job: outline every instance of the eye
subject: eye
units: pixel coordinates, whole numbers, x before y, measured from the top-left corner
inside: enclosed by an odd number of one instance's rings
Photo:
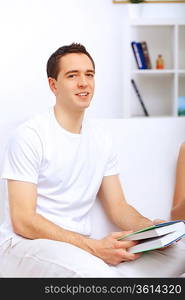
[[[94,74],[92,73],[87,73],[86,76],[91,77],[93,78],[94,76]]]
[[[76,74],[71,74],[67,76],[69,77],[67,78],[75,78],[76,76]]]

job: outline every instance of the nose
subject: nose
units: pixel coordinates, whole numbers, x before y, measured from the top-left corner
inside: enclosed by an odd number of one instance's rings
[[[86,87],[87,85],[87,80],[85,76],[83,75],[79,77],[78,84],[79,87]]]

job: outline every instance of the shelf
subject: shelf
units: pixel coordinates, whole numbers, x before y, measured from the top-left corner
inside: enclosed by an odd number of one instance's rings
[[[173,77],[168,77],[164,76],[163,78],[157,76],[153,77],[138,76],[134,79],[136,84],[143,101],[150,115],[155,116],[171,116],[173,113],[173,96],[174,90],[173,81]],[[135,115],[138,114],[143,115],[143,111],[136,94],[134,90],[135,89],[131,89],[131,94],[130,107],[131,115]]]
[[[178,71],[174,70],[166,70],[168,69],[162,70],[157,70],[149,69],[145,69],[143,70],[132,70],[133,75],[134,74],[149,75],[173,75]]]
[[[124,87],[123,95],[124,95],[123,113],[125,117],[144,116],[143,110],[137,94],[131,83],[131,79],[134,79],[142,99],[151,117],[178,117],[178,101],[179,97],[185,97],[185,20],[163,19],[136,19],[131,21],[127,29],[127,36],[124,40],[127,44],[123,64],[125,68]],[[139,42],[146,41],[152,66],[152,69],[138,69],[136,61],[131,44],[132,41]],[[164,69],[156,69],[156,60],[159,54],[161,54],[164,60]]]
[[[145,19],[137,18],[139,19],[134,18],[136,19],[132,19],[130,23],[131,26],[170,26],[168,25],[174,26],[174,24],[180,26],[180,25],[184,25],[184,19],[179,19],[170,18],[172,19],[166,18],[157,18]]]
[[[179,75],[184,76],[185,76],[185,70],[180,70],[178,71]]]
[[[131,36],[130,42],[133,41],[147,41],[148,48],[151,60],[153,70],[155,70],[156,61],[158,54],[162,54],[165,64],[165,69],[169,69],[170,70],[175,68],[174,61],[174,52],[175,50],[173,45],[174,43],[174,26],[170,25],[166,26],[156,25],[158,26],[145,26],[141,25],[143,26],[131,26],[130,32]],[[135,69],[137,67],[136,64],[134,57],[133,56],[132,63],[132,69]]]

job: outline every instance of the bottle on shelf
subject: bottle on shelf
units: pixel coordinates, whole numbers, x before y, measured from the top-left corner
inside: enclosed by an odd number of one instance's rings
[[[156,69],[164,69],[164,60],[161,54],[159,54],[156,60]]]

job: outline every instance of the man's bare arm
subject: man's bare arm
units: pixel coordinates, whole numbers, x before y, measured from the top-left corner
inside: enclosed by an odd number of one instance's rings
[[[126,249],[136,244],[132,241],[118,241],[117,238],[124,234],[129,233],[126,231],[122,232],[112,233],[103,239],[97,240],[91,239],[75,232],[64,229],[50,221],[36,212],[37,194],[37,186],[34,184],[20,181],[8,180],[8,189],[10,209],[11,218],[14,231],[19,235],[29,239],[33,239],[42,238],[65,242],[72,244],[102,259],[107,263],[115,265],[123,261],[133,260],[140,256],[136,254],[127,253]]]
[[[19,181],[12,180],[8,180],[8,188],[10,208],[10,212],[14,231],[18,234],[29,239],[33,239],[42,238],[54,240],[63,241],[70,243],[90,251],[87,240],[84,236],[68,230],[66,230],[55,224],[36,212],[37,192],[37,187],[35,184]]]
[[[104,178],[99,191],[98,196],[102,202],[107,214],[113,223],[117,225],[121,230],[136,230],[148,226],[153,225],[153,222],[147,218],[143,216],[133,207],[126,202],[123,190],[118,176],[114,175],[112,176],[108,176],[104,177]]]

